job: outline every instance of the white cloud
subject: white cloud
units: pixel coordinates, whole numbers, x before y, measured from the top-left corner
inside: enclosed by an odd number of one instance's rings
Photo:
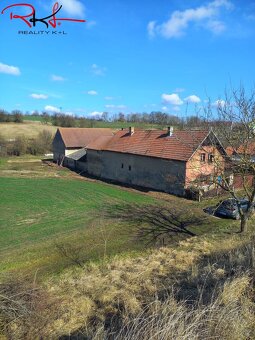
[[[160,109],[163,111],[168,111],[168,108],[165,106],[164,106]]]
[[[105,73],[106,69],[97,65],[98,64],[92,64],[91,67],[91,71],[94,75],[98,76],[102,76],[106,74]]]
[[[216,20],[210,20],[207,25],[208,29],[210,30],[215,34],[219,34],[223,32],[226,28],[225,24],[223,22]]]
[[[48,111],[54,113],[60,113],[61,110],[59,110],[61,109],[50,105],[46,105],[44,108],[45,111]]]
[[[41,94],[32,94],[29,96],[35,99],[46,99],[49,97],[47,95]]]
[[[51,76],[51,80],[54,81],[65,81],[66,79],[64,77],[52,74],[54,75]]]
[[[0,63],[0,73],[3,73],[17,76],[21,74],[21,73],[18,67],[12,66],[10,66],[6,64]]]
[[[150,22],[149,22],[147,26],[147,30],[149,37],[153,38],[155,35],[155,31],[156,21],[152,21]]]
[[[95,95],[98,95],[97,91],[91,90],[86,93],[93,96]]]
[[[172,94],[162,94],[162,99],[165,104],[178,105],[182,105],[183,103],[183,102],[179,96],[179,95],[174,93]]]
[[[181,93],[185,91],[185,88],[176,88],[174,91],[174,92]]]
[[[90,115],[88,116],[93,117],[101,117],[103,113],[104,112],[94,111],[88,114]]]
[[[108,96],[104,97],[105,100],[110,100],[108,101],[114,100],[114,97]]]
[[[216,100],[213,104],[213,106],[218,107],[222,107],[227,103],[223,100],[219,99],[220,100]]]
[[[124,105],[116,105],[112,104],[108,104],[104,106],[106,107],[105,108],[109,109],[113,109],[124,110],[128,107]]]
[[[76,0],[60,0],[59,3],[59,4],[63,6],[61,10],[71,15],[73,15],[77,17],[83,17],[85,14],[85,6],[80,1]]]
[[[153,21],[149,22],[147,28],[149,36],[152,37],[157,34],[169,39],[170,38],[176,38],[184,36],[191,23],[198,24],[214,33],[220,33],[224,31],[225,27],[224,23],[217,18],[220,16],[220,10],[224,8],[228,10],[232,9],[233,7],[232,3],[228,0],[215,0],[207,4],[207,5],[194,8],[187,9],[183,11],[174,11],[171,15],[168,21],[158,25]]]
[[[189,103],[197,103],[201,102],[201,100],[198,96],[194,95],[189,95],[191,96],[186,97],[184,100]]]

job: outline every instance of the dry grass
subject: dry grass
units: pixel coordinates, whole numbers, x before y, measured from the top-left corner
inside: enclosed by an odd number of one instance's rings
[[[1,136],[2,136],[6,139],[14,139],[18,137],[23,135],[28,138],[32,138],[37,137],[38,134],[44,130],[51,132],[53,136],[54,135],[57,129],[57,127],[43,124],[39,122],[26,121],[22,123],[2,123],[0,124],[0,128]]]
[[[94,339],[207,339],[211,338],[238,339],[247,339],[246,335],[254,334],[254,304],[252,300],[249,271],[250,265],[250,246],[247,239],[242,240],[236,236],[232,236],[220,243],[218,239],[210,240],[192,238],[181,243],[179,249],[163,248],[149,252],[147,255],[136,258],[116,258],[108,262],[87,265],[85,268],[68,271],[55,281],[48,282],[48,288],[51,294],[61,297],[63,303],[60,309],[62,314],[56,321],[49,326],[49,332],[57,336],[64,335],[89,335]]]
[[[107,333],[101,329],[101,338],[106,335],[109,338],[113,337],[116,340],[149,339],[157,340],[188,339],[227,339],[231,340],[250,339],[254,338],[255,334],[254,313],[254,304],[247,293],[249,291],[250,281],[249,276],[246,275],[232,280],[225,284],[222,291],[218,294],[217,298],[207,305],[198,305],[187,308],[187,301],[179,301],[178,303],[173,295],[163,302],[157,299],[150,304],[136,317],[124,323],[119,331],[113,334]],[[226,295],[230,298],[225,300]]]
[[[225,236],[224,242],[219,239],[192,238],[181,242],[178,249],[160,248],[137,258],[128,257],[124,258],[119,257],[96,264],[92,263],[83,268],[68,270],[60,277],[50,279],[43,290],[36,290],[36,300],[28,298],[34,290],[34,283],[21,291],[18,284],[7,289],[8,297],[22,299],[21,317],[15,322],[11,314],[11,327],[9,327],[7,337],[12,338],[33,339],[37,338],[62,339],[120,340],[147,339],[160,340],[185,339],[255,339],[255,311],[251,254],[252,244],[249,237]],[[12,302],[12,306],[17,306],[16,301]],[[50,301],[45,304],[45,297]],[[40,295],[44,298],[40,303]]]

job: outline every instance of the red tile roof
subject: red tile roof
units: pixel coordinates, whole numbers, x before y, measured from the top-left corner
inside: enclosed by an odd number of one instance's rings
[[[234,154],[242,154],[251,155],[255,155],[255,141],[253,140],[249,140],[246,144],[242,144],[239,146],[235,147],[229,146],[225,149],[228,155],[231,156]]]
[[[98,150],[102,150],[104,146],[105,146],[110,142],[113,137],[113,135],[109,136],[101,136],[97,138],[88,144],[86,148],[89,149]]]
[[[254,140],[250,140],[245,144],[240,145],[238,149],[237,148],[237,153],[240,154],[255,155],[255,142]]]
[[[115,130],[108,128],[60,128],[58,129],[62,137],[64,143],[67,148],[70,147],[77,147],[77,148],[81,147],[85,147],[91,142],[101,136],[113,136],[113,131]]]
[[[153,130],[137,130],[130,136],[128,129],[125,129],[117,132],[112,138],[100,138],[91,143],[87,147],[88,149],[97,150],[101,150],[132,154],[176,160],[188,161],[194,152],[207,136],[210,132],[206,131],[175,131],[172,136],[167,136],[167,131]]]

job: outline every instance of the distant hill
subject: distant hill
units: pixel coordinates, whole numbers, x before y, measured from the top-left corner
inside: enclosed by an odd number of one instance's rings
[[[45,130],[49,131],[53,134],[55,134],[57,127],[55,126],[43,124],[41,122],[37,121],[25,121],[22,123],[1,123],[0,126],[0,135],[7,139],[14,139],[18,136],[24,135],[28,138],[33,138],[37,136],[41,131]]]

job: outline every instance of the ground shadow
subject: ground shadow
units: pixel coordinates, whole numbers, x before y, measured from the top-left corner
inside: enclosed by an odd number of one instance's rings
[[[105,206],[103,213],[104,213],[104,217],[111,219],[117,219],[121,221],[126,222],[135,226],[135,236],[149,243],[153,243],[160,239],[172,238],[177,235],[196,236],[195,232],[192,229],[192,227],[202,225],[207,218],[196,215],[191,209],[179,208],[168,206],[147,205],[127,204],[117,205],[113,206]]]

